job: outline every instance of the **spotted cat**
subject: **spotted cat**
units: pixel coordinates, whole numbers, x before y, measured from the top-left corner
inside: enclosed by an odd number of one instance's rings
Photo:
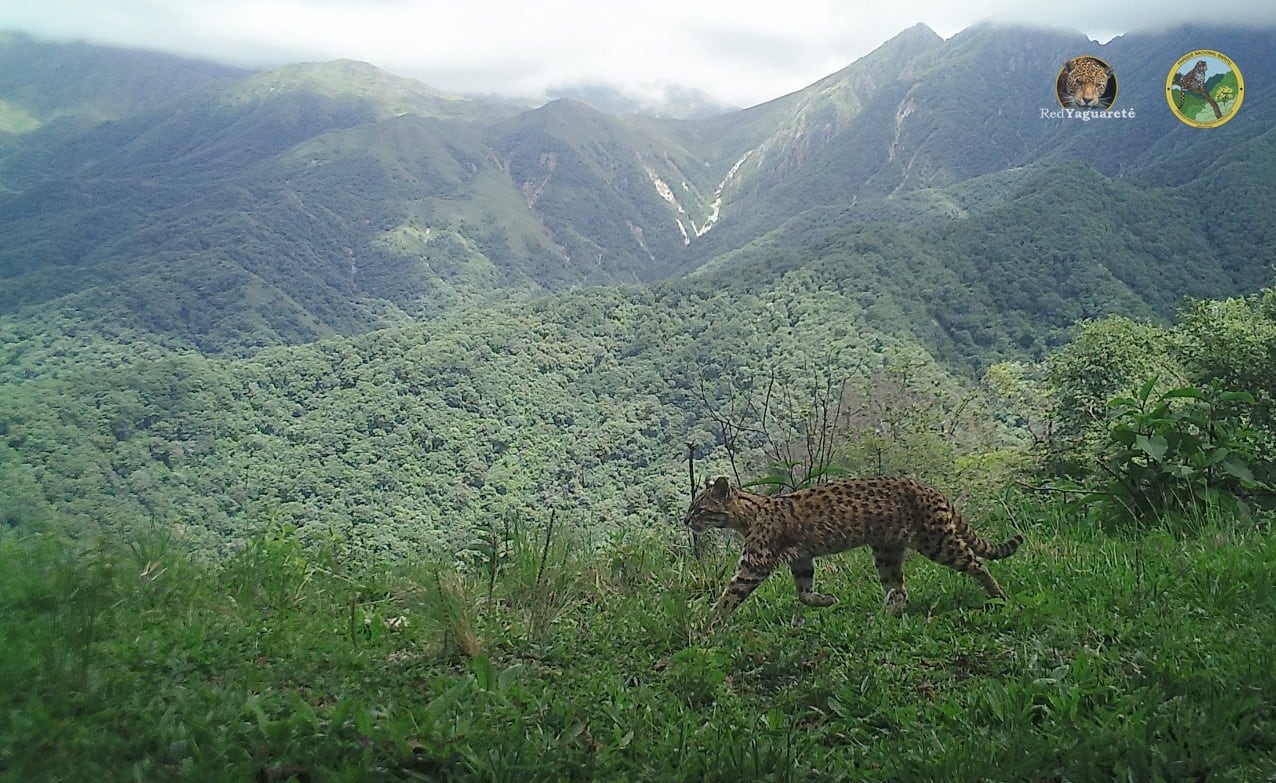
[[[1204,96],[1208,95],[1206,88],[1206,81],[1208,66],[1206,61],[1202,60],[1197,62],[1192,70],[1185,73],[1176,73],[1172,82],[1180,87],[1177,105],[1181,110],[1184,105],[1184,100],[1187,92],[1192,92]]]
[[[1180,88],[1177,94],[1176,105],[1180,111],[1184,111],[1187,93],[1194,93],[1204,99],[1210,106],[1216,117],[1222,119],[1222,110],[1206,88],[1208,71],[1207,61],[1202,60],[1197,62],[1191,71],[1184,73],[1175,73],[1172,83]]]
[[[788,563],[800,601],[809,606],[830,606],[837,598],[813,591],[814,557],[870,545],[885,594],[885,611],[898,614],[908,602],[902,568],[906,549],[914,549],[934,561],[972,576],[991,597],[1004,598],[1004,592],[981,559],[1002,559],[1014,553],[1023,541],[1019,534],[995,546],[980,537],[941,492],[915,480],[898,476],[842,480],[778,496],[764,496],[731,486],[725,477],[708,482],[691,504],[683,522],[697,532],[712,527],[735,529],[746,539],[735,575],[715,606],[719,620],[732,613],[775,568]]]
[[[1089,110],[1107,110],[1111,105],[1114,96],[1108,96],[1109,82],[1113,75],[1113,70],[1105,62],[1093,57],[1083,56],[1068,60],[1060,72],[1057,85],[1057,94],[1061,103],[1065,108]]]

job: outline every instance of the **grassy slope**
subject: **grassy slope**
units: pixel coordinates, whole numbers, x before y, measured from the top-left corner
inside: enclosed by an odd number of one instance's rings
[[[722,631],[706,632],[701,621],[732,568],[730,547],[697,562],[681,546],[685,534],[669,528],[585,545],[559,531],[546,547],[536,531],[513,535],[498,551],[501,567],[490,581],[480,561],[460,576],[430,560],[377,563],[341,543],[308,557],[284,530],[259,540],[219,568],[196,565],[168,553],[161,539],[135,539],[131,554],[106,549],[75,558],[51,545],[0,542],[0,632],[6,652],[0,664],[0,774],[18,779],[256,779],[713,780],[1256,780],[1276,766],[1276,627],[1269,621],[1276,606],[1276,544],[1268,531],[1238,531],[1214,522],[1185,537],[1106,538],[1053,515],[1023,509],[1030,545],[994,570],[1013,598],[987,611],[973,583],[925,562],[910,562],[911,609],[901,620],[879,616],[879,593],[863,551],[826,560],[818,578],[843,601],[830,611],[803,610],[779,577],[765,584]],[[988,519],[981,526],[994,537],[1007,526]],[[386,620],[403,616],[407,627],[387,631]]]

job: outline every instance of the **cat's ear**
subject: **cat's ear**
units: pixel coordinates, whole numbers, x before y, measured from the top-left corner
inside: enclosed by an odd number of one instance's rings
[[[726,500],[730,493],[730,485],[727,477],[718,477],[711,487],[711,496],[716,500]]]

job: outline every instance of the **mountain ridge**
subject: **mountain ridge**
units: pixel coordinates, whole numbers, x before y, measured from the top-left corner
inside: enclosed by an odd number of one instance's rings
[[[741,111],[700,120],[617,117],[564,98],[532,109],[460,98],[355,61],[300,64],[248,74],[189,66],[182,92],[139,87],[112,110],[69,126],[54,123],[0,136],[0,279],[0,316],[14,318],[58,310],[126,323],[208,352],[238,352],[379,328],[460,304],[595,285],[623,285],[677,278],[706,265],[721,271],[765,253],[768,235],[797,251],[802,239],[782,230],[809,212],[822,231],[857,236],[875,226],[911,226],[974,219],[1001,203],[1032,196],[1021,179],[998,174],[1042,166],[1062,177],[1079,164],[1126,187],[1119,194],[1154,211],[1192,196],[1206,204],[1199,215],[1169,209],[1162,225],[1188,224],[1213,243],[1192,246],[1209,278],[1225,284],[1218,296],[1253,290],[1271,231],[1263,221],[1263,201],[1240,201],[1265,170],[1235,169],[1236,187],[1218,174],[1233,149],[1267,150],[1272,102],[1250,101],[1236,119],[1216,131],[1196,134],[1154,106],[1181,36],[1205,36],[1204,28],[1122,37],[1100,46],[1078,34],[982,24],[945,40],[920,24],[810,87]],[[1069,124],[1040,117],[1062,60],[1095,49],[1116,61],[1123,80],[1118,104],[1138,109],[1138,119]],[[1271,89],[1273,32],[1217,29],[1210,33],[1238,53],[1257,95]],[[886,253],[930,255],[946,241],[933,228],[896,238]],[[1052,191],[1051,205],[1084,221],[1087,193],[1076,188]],[[1199,292],[1150,268],[1147,279],[1166,282],[1173,297]],[[11,80],[0,99],[23,110],[28,95]],[[1078,264],[1098,250],[1062,248]],[[101,52],[53,47],[44,56],[70,51],[82,59]],[[113,53],[126,72],[139,55]],[[1224,207],[1208,198],[1211,192],[1230,194]],[[1139,236],[1159,225],[1149,216]],[[79,97],[62,93],[71,112]]]
[[[989,449],[1025,436],[1009,429],[1020,414],[987,396],[990,364],[1012,359],[1010,376],[1027,375],[1073,334],[1075,322],[1113,314],[1167,320],[1187,297],[1221,298],[1271,285],[1276,137],[1261,99],[1217,132],[1188,128],[1155,107],[1177,38],[1132,36],[1103,50],[1126,76],[1120,100],[1141,118],[1071,123],[1043,118],[1059,63],[1082,45],[1079,35],[985,27],[945,42],[919,27],[864,61],[770,104],[706,121],[612,116],[570,99],[529,109],[453,100],[358,63],[307,64],[225,80],[198,78],[182,93],[125,95],[111,112],[4,133],[0,146],[0,390],[13,404],[0,411],[0,477],[13,525],[54,519],[77,531],[175,526],[186,539],[217,552],[260,524],[294,528],[308,540],[356,539],[377,548],[450,534],[457,543],[489,539],[494,519],[537,519],[553,509],[578,509],[589,525],[658,525],[684,507],[687,442],[701,470],[765,471],[758,442],[728,461],[724,420],[766,398],[793,409],[796,442],[810,395],[842,388],[859,416],[848,442],[881,451],[887,429],[918,425],[935,437],[885,469],[960,462],[961,438],[975,432]],[[1219,41],[1243,63],[1255,95],[1272,94],[1266,33]]]

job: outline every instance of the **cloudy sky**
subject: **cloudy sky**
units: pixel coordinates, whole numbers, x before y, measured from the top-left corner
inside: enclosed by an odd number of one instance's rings
[[[250,67],[339,58],[358,59],[452,92],[538,96],[558,87],[601,82],[638,90],[663,81],[697,88],[728,104],[752,105],[801,88],[857,59],[905,28],[922,21],[945,38],[980,20],[1016,22],[1078,30],[1101,42],[1121,33],[1194,21],[1223,21],[1239,24],[1276,23],[1276,4],[1268,0],[1237,0],[1224,4],[1185,0],[1117,2],[1110,0],[1059,0],[1038,6],[1016,0],[892,0],[869,3],[858,0],[31,0],[0,3],[0,27],[55,40],[81,40],[162,50]]]

